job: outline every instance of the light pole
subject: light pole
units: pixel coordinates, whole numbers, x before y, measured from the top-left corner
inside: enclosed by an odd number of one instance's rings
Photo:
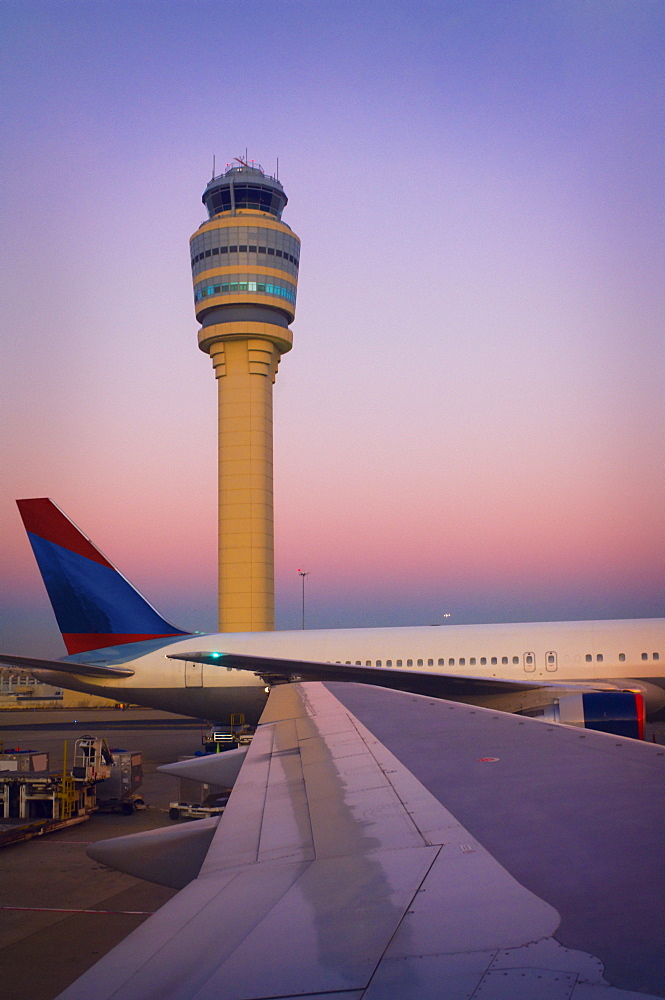
[[[304,631],[305,628],[305,579],[309,574],[309,572],[302,571],[301,569],[298,569],[298,573],[302,580],[302,604],[301,627]]]

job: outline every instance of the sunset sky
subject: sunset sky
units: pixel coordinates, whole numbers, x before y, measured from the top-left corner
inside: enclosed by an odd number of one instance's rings
[[[420,0],[416,2],[329,0],[5,0],[0,9],[3,37],[3,336],[0,524],[3,652],[62,655],[64,650],[14,504],[15,497],[51,496],[162,613],[184,629],[216,629],[216,388],[210,360],[198,350],[187,240],[206,215],[200,198],[212,171],[244,153],[279,175],[290,200],[283,217],[303,241],[293,351],[282,359],[275,390],[276,616],[279,629],[300,626],[300,568],[306,569],[308,626],[395,625],[453,623],[655,616],[663,613],[664,491],[663,54],[665,11],[661,0]]]

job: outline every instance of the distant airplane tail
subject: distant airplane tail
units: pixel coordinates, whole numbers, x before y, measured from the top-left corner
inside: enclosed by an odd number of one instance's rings
[[[73,523],[49,498],[19,499],[17,504],[69,654],[150,639],[192,634],[175,627],[161,616]]]

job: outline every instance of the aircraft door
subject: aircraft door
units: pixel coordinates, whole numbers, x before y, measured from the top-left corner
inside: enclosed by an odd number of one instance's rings
[[[525,672],[534,672],[536,667],[536,660],[535,653],[531,651],[526,651],[528,652],[523,653],[523,665]]]
[[[546,652],[545,656],[545,660],[546,670],[549,672],[555,672],[558,666],[557,657],[556,651],[551,650]]]
[[[184,669],[185,671],[185,687],[202,687],[202,678],[203,664],[195,662],[186,661]]]

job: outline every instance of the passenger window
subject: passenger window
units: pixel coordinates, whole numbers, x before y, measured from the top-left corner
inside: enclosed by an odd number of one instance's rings
[[[455,659],[453,658],[449,658],[448,662],[449,666],[454,666],[455,664]]]
[[[619,660],[620,662],[624,662],[626,657],[624,653],[620,653],[619,656]]]
[[[501,660],[502,664],[504,664],[504,665],[508,664],[508,657],[504,656],[503,656]]]
[[[372,666],[371,661],[366,661],[365,664],[367,666]]]
[[[533,664],[533,658],[531,654],[526,655],[526,662],[529,666]],[[548,662],[552,662],[552,658],[550,657]]]
[[[597,654],[596,657],[597,662],[603,662],[603,654]]]
[[[386,660],[386,666],[391,667],[392,665],[392,660],[388,659],[390,660]]]
[[[418,659],[417,662],[417,666],[423,666],[423,661],[422,659]]]
[[[412,659],[407,659],[407,666],[412,666],[413,664],[413,663]]]
[[[486,665],[487,662],[487,658],[485,657],[481,657],[480,660],[480,664],[482,665]]]
[[[466,661],[464,657],[460,657],[459,660],[459,665],[465,665]]]
[[[439,666],[443,666],[445,665],[445,661],[443,658],[439,658],[438,660],[438,664]]]
[[[361,661],[355,661],[355,665],[361,665]]]
[[[428,659],[427,664],[429,666],[433,666],[434,664],[434,663],[433,659]]]
[[[551,664],[555,662],[555,658],[553,654],[549,653],[547,656],[547,662]]]
[[[492,665],[496,665],[498,661],[497,662],[497,657],[491,657],[491,663]]]
[[[512,660],[513,664],[518,664],[519,662],[519,657],[515,656],[513,656]]]
[[[648,659],[648,654],[646,653],[642,653],[641,655],[641,659],[644,661]]]
[[[592,655],[590,654],[586,654],[585,657],[585,661],[587,662],[591,662],[592,660]]]
[[[376,666],[378,667],[382,666],[382,662],[381,660],[377,660],[376,662]]]
[[[477,658],[473,657],[471,658],[470,659],[470,665],[475,665],[476,663],[476,659]]]
[[[402,661],[403,660],[399,659],[397,660],[396,661],[396,666],[401,667],[402,665]]]
[[[655,660],[659,660],[659,654],[658,652],[654,652],[651,657]]]

